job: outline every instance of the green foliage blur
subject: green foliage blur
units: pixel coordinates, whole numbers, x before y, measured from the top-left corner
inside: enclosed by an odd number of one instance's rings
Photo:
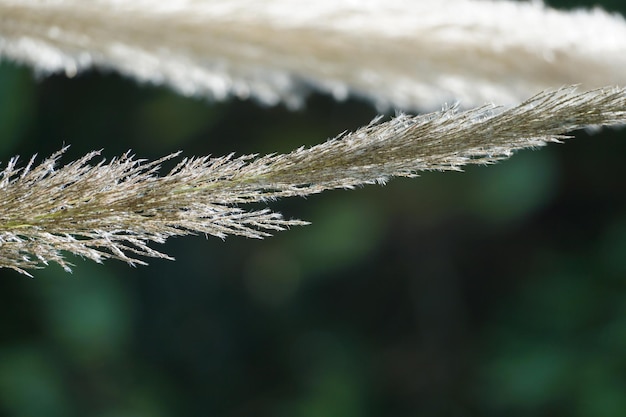
[[[468,168],[465,173],[425,173],[418,180],[396,179],[384,187],[373,186],[271,204],[286,216],[312,221],[312,225],[283,232],[265,241],[195,237],[173,239],[158,249],[176,257],[176,261],[149,260],[151,266],[134,268],[112,260],[102,266],[76,258],[71,276],[55,265],[35,272],[33,279],[0,269],[0,416],[60,417],[271,416],[289,417],[426,416],[569,416],[620,417],[626,415],[626,135],[626,128],[589,135],[581,131],[565,144],[521,153],[496,166]],[[311,145],[367,123],[378,113],[370,104],[354,100],[338,103],[325,96],[312,96],[303,110],[294,112],[235,100],[220,104],[180,97],[165,89],[136,84],[113,74],[91,72],[70,80],[60,75],[38,80],[29,70],[4,62],[0,64],[0,159],[4,164],[13,154],[46,156],[70,143],[65,163],[97,148],[109,159],[131,148],[141,158],[155,158],[180,149],[187,155],[285,152],[302,145]],[[605,8],[626,14],[623,2],[606,2]]]

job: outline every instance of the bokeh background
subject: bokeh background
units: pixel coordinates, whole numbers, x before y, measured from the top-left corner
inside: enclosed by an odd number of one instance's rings
[[[622,417],[626,411],[626,128],[593,134],[579,132],[565,144],[520,153],[497,166],[468,168],[465,173],[424,173],[418,180],[396,179],[384,187],[371,186],[271,204],[286,216],[310,220],[312,225],[290,230],[263,241],[232,237],[223,241],[202,236],[173,239],[158,249],[174,256],[176,261],[149,260],[151,266],[134,268],[112,260],[101,266],[75,258],[73,275],[56,266],[35,272],[34,280],[8,270],[0,270],[0,416],[97,417],[222,416],[567,416]],[[154,158],[182,149],[186,155],[285,152],[302,145],[311,145],[367,123],[378,113],[369,103],[352,100],[337,103],[327,96],[312,96],[303,110],[291,112],[282,107],[264,108],[252,102],[211,103],[177,96],[166,89],[137,84],[113,74],[91,72],[70,80],[60,75],[38,80],[29,70],[4,61],[0,65],[0,160],[5,162],[14,154],[45,156],[70,143],[65,162],[99,148],[108,159],[132,148],[139,157]],[[626,14],[623,1],[605,2],[604,8]],[[553,2],[557,7],[592,6],[589,2]]]

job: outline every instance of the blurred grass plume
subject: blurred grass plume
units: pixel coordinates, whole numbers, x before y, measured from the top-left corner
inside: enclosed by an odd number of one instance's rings
[[[443,103],[459,101],[467,109],[489,102],[512,106],[543,90],[576,84],[585,90],[626,83],[626,23],[622,16],[598,9],[565,11],[553,9],[539,1],[413,0],[320,0],[303,5],[298,0],[166,0],[94,0],[0,0],[0,57],[28,65],[41,74],[64,72],[69,78],[91,67],[114,71],[143,82],[169,86],[182,94],[222,100],[230,97],[253,98],[265,104],[283,103],[292,108],[302,106],[307,92],[313,89],[332,94],[337,99],[355,96],[366,98],[383,110],[434,111]]]

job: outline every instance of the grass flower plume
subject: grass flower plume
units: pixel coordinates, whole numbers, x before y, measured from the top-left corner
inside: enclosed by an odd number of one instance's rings
[[[385,109],[432,111],[445,102],[460,100],[467,109],[490,102],[514,106],[536,92],[577,83],[584,90],[626,83],[626,23],[622,17],[599,9],[564,11],[548,7],[540,1],[414,0],[371,0],[360,2],[349,0],[318,0],[304,5],[298,0],[167,0],[91,0],[0,0],[0,56],[31,67],[41,74],[63,72],[71,77],[90,68],[114,71],[142,82],[169,86],[183,95],[207,97],[217,100],[252,97],[265,104],[284,103],[292,108],[301,105],[307,91],[313,89],[334,95],[339,100],[351,95],[365,98]]]
[[[135,158],[128,153],[110,161],[98,160],[100,152],[93,152],[63,166],[57,166],[65,148],[36,165],[34,157],[21,169],[16,158],[11,159],[0,175],[0,187],[3,197],[0,207],[0,266],[28,274],[27,270],[55,262],[69,270],[71,264],[63,255],[67,252],[99,262],[112,257],[133,264],[144,264],[143,257],[170,257],[148,246],[151,242],[160,243],[173,236],[202,233],[222,238],[228,235],[261,238],[286,227],[307,224],[299,220],[287,220],[268,209],[248,211],[241,207],[247,203],[269,202],[277,198],[308,195],[336,188],[351,188],[365,184],[382,183],[395,176],[413,177],[423,170],[458,170],[467,164],[489,164],[508,157],[518,149],[536,147],[563,139],[568,132],[583,127],[626,124],[626,90],[616,88],[577,93],[573,87],[540,94],[509,110],[486,105],[466,112],[452,107],[435,113],[417,116],[400,115],[386,122],[374,121],[367,126],[312,147],[298,149],[286,154],[185,158],[165,175],[158,174],[162,162],[178,157],[177,153],[152,162]]]

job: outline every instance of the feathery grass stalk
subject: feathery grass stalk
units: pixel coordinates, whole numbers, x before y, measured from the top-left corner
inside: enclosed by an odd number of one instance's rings
[[[491,102],[514,106],[535,92],[578,83],[583,90],[626,83],[626,23],[622,17],[599,10],[556,11],[538,2],[455,0],[436,1],[371,0],[356,3],[352,0],[319,0],[302,5],[298,0],[131,0],[0,0],[0,56],[35,68],[39,73],[65,72],[69,77],[93,67],[116,71],[140,81],[167,85],[186,95],[205,96],[220,100],[232,96],[243,98],[251,96],[267,104],[282,102],[293,107],[300,105],[306,91],[312,87],[331,94],[340,99],[352,94],[364,97],[384,108],[430,111],[444,103],[459,100],[466,109]]]
[[[173,154],[153,162],[134,159],[129,153],[107,163],[90,164],[100,153],[95,151],[57,169],[57,163],[65,148],[35,166],[33,157],[24,168],[17,168],[17,158],[11,159],[0,176],[0,265],[27,274],[26,270],[56,261],[68,271],[71,265],[63,256],[64,251],[100,262],[109,257],[135,264],[144,264],[137,256],[171,258],[149,247],[150,242],[161,243],[172,236],[200,233],[221,237],[231,234],[255,238],[266,237],[271,232],[307,223],[299,220],[287,220],[269,210],[246,211],[237,205],[292,196],[304,196],[335,188],[350,188],[364,184],[381,183],[394,176],[415,176],[421,170],[458,170],[466,164],[489,164],[508,157],[516,150],[560,141],[567,132],[586,126],[626,124],[626,89],[608,88],[582,93],[568,88],[540,94],[511,109],[504,110],[489,105],[460,113],[455,107],[422,116],[401,115],[382,124],[377,120],[358,130],[309,148],[300,148],[288,154],[213,158],[185,158],[164,176],[157,175],[161,163],[179,155]]]

